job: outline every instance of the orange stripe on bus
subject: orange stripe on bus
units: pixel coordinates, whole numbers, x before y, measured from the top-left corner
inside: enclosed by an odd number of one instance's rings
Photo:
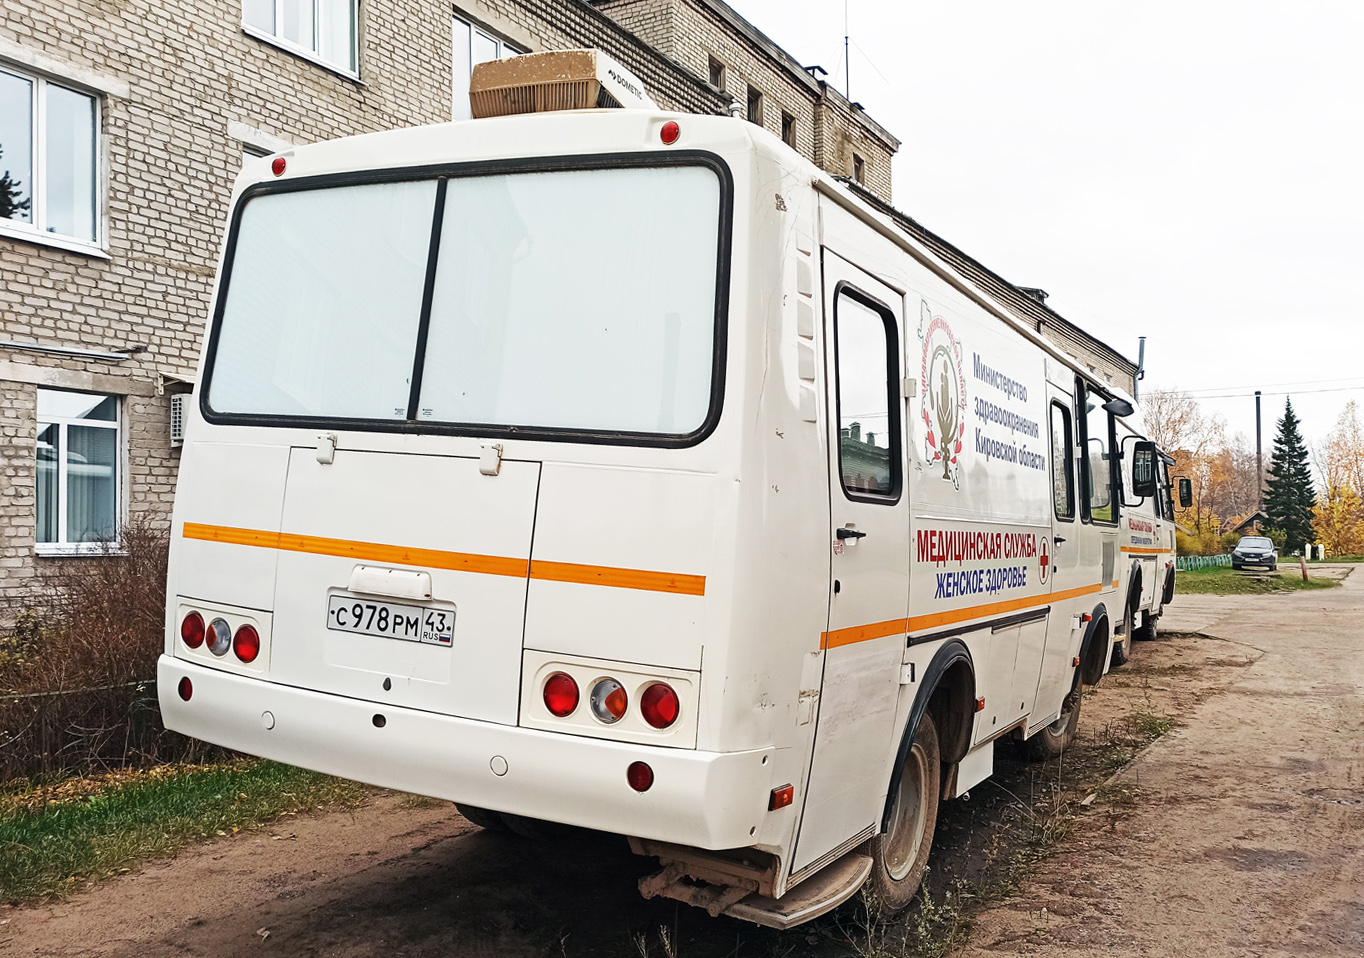
[[[702,596],[705,592],[705,577],[701,576],[537,560],[532,560],[530,570],[530,577],[534,579],[598,585],[621,588]]]
[[[1127,553],[1157,555],[1164,554],[1169,554],[1172,550],[1156,548],[1134,547],[1122,547],[1121,552]]]
[[[1014,599],[872,624],[845,628],[821,634],[821,648],[827,649],[877,638],[955,624],[973,619],[1009,613],[1102,591],[1103,585],[1097,584],[1048,594]]]
[[[182,531],[185,538],[363,560],[474,573],[598,585],[610,587],[691,595],[704,595],[706,577],[641,570],[541,561],[531,563],[524,559],[407,547],[367,542],[199,524],[186,522]]]

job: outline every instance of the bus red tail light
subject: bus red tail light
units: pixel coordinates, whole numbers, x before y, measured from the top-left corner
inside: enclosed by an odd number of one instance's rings
[[[639,792],[647,791],[653,785],[654,775],[650,766],[644,762],[636,761],[629,765],[627,769],[627,781],[631,788]]]
[[[678,695],[669,685],[660,682],[650,685],[640,697],[640,708],[645,721],[654,728],[659,729],[667,728],[675,722],[680,712],[680,703]]]
[[[239,660],[249,664],[257,658],[260,650],[260,639],[257,630],[249,624],[244,624],[237,629],[233,639],[233,650]]]
[[[579,699],[579,690],[576,681],[566,673],[556,672],[547,679],[543,691],[543,698],[546,708],[556,717],[566,717],[576,709]]]
[[[181,637],[186,646],[192,649],[200,648],[205,637],[205,623],[201,614],[196,611],[192,611],[183,618],[181,626]]]
[[[192,682],[187,676],[180,679],[177,687],[178,695],[182,700],[187,702],[191,699],[193,692],[193,687]]]

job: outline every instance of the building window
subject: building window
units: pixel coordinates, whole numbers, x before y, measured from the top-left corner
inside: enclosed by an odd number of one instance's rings
[[[97,186],[99,119],[98,98],[38,76],[0,67],[0,228],[12,235],[43,234],[97,246],[99,240],[99,219]]]
[[[357,73],[356,10],[358,0],[242,0],[242,23],[247,31],[328,66],[353,75]]]
[[[859,156],[853,153],[853,181],[860,185],[864,183],[865,167],[865,161]]]
[[[795,126],[795,118],[787,113],[783,112],[781,116],[781,137],[783,142],[794,149],[796,147]]]
[[[453,80],[452,101],[452,120],[472,119],[469,97],[469,83],[473,67],[479,63],[515,56],[527,52],[517,48],[475,25],[456,16],[453,20],[452,69]]]
[[[243,143],[242,146],[242,163],[243,167],[252,161],[269,155],[268,151]]]
[[[763,122],[763,93],[750,85],[747,91],[747,117],[749,121],[761,126]]]
[[[720,90],[724,90],[725,72],[725,65],[711,55],[708,59],[708,75],[709,83],[714,87]]]
[[[36,477],[37,522],[36,541],[41,552],[66,549],[90,551],[116,539],[118,532],[118,488],[120,449],[117,396],[39,389]]]

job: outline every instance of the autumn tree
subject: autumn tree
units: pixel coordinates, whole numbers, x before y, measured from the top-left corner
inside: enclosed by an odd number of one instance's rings
[[[1300,422],[1292,410],[1291,400],[1287,400],[1283,417],[1278,422],[1264,498],[1264,510],[1269,524],[1284,531],[1286,552],[1301,551],[1313,536],[1313,509],[1315,497],[1306,448],[1299,430]]]
[[[1316,456],[1324,488],[1314,507],[1313,527],[1317,537],[1331,555],[1354,555],[1364,553],[1364,437],[1361,433],[1356,402],[1351,401],[1346,406],[1335,426]]]
[[[1201,544],[1196,551],[1205,552],[1217,551],[1216,532],[1220,526],[1219,514],[1215,511],[1216,490],[1222,480],[1216,460],[1225,445],[1225,425],[1221,417],[1206,415],[1195,399],[1184,392],[1176,390],[1158,390],[1146,394],[1141,401],[1144,435],[1176,460],[1171,474],[1190,478],[1194,503],[1187,509],[1176,509],[1176,519],[1180,524],[1193,531]]]

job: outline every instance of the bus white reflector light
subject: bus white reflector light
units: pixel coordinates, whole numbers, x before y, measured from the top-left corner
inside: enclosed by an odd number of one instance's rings
[[[627,768],[627,781],[631,788],[639,792],[647,791],[653,784],[654,776],[651,768],[647,763],[636,761]]]
[[[178,693],[182,700],[187,702],[191,699],[193,692],[192,681],[186,676],[181,678],[178,684],[177,689]]]
[[[566,717],[576,709],[579,699],[579,691],[576,681],[566,673],[556,672],[547,679],[543,691],[543,698],[546,708],[556,717]]]
[[[591,710],[597,719],[605,724],[615,724],[624,714],[628,704],[628,696],[620,682],[610,678],[600,680],[593,688],[590,697]]]
[[[670,120],[664,123],[660,130],[660,137],[662,142],[666,145],[671,145],[677,142],[680,137],[680,127],[678,123]]]
[[[280,156],[275,158],[272,162],[271,168],[274,175],[279,176],[285,172],[286,166],[286,161],[284,157]]]
[[[645,721],[654,728],[663,729],[674,723],[680,713],[680,704],[678,696],[670,686],[661,682],[650,685],[641,696],[640,709]]]
[[[181,637],[188,648],[195,649],[201,646],[205,637],[205,623],[203,617],[196,611],[191,611],[183,620],[181,626]]]
[[[210,622],[206,638],[208,650],[217,656],[224,656],[232,645],[232,632],[227,622],[221,618],[216,618]]]
[[[770,794],[769,807],[769,811],[775,810],[789,806],[793,803],[793,799],[794,789],[792,784],[773,789]]]
[[[239,660],[248,664],[254,661],[260,652],[260,639],[257,631],[252,625],[242,625],[237,630],[233,638],[233,650]]]

